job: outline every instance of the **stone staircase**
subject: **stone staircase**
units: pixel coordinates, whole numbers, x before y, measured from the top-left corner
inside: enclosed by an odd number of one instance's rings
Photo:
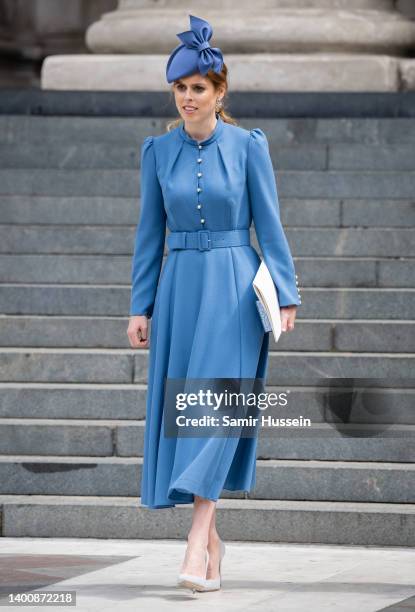
[[[184,538],[193,509],[191,505],[155,511],[139,507],[148,352],[130,350],[127,337],[131,260],[135,227],[139,213],[139,155],[144,136],[164,132],[165,119],[4,115],[0,117],[0,270],[0,501],[3,536],[61,536],[133,538]],[[270,344],[268,390],[292,389],[295,412],[311,418],[316,425],[312,435],[270,436],[261,431],[258,447],[257,484],[251,494],[224,492],[217,505],[220,529],[224,539],[415,546],[414,278],[415,158],[415,119],[240,119],[245,128],[260,127],[267,133],[277,176],[282,218],[294,256],[303,299],[295,331]],[[388,406],[394,417],[382,421],[383,433],[362,438],[346,436],[324,421],[321,408],[326,379],[363,380],[378,405]],[[309,384],[319,376],[320,386]]]

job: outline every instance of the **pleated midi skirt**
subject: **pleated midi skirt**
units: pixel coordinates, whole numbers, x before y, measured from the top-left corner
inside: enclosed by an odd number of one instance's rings
[[[251,491],[255,484],[257,436],[249,437],[165,437],[164,432],[164,387],[166,379],[227,378],[265,378],[267,374],[269,334],[265,333],[255,304],[256,298],[252,282],[261,260],[252,245],[215,248],[207,251],[192,249],[170,250],[161,272],[151,319],[143,461],[141,479],[141,505],[150,508],[165,508],[194,502],[194,494],[217,502],[223,489],[234,491]]]

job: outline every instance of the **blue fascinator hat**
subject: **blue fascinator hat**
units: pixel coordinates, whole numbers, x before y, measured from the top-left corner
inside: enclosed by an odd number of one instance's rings
[[[182,43],[173,50],[169,58],[166,69],[166,78],[169,83],[199,71],[204,77],[210,69],[218,73],[222,70],[223,64],[223,57],[220,48],[210,46],[209,41],[212,36],[213,31],[211,26],[207,21],[189,14],[191,29],[177,34]]]

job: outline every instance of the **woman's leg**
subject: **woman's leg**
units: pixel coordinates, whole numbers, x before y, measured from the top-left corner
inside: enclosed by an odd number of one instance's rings
[[[220,537],[217,531],[216,526],[216,504],[212,515],[211,522],[209,528],[209,535],[208,546],[209,560],[207,570],[206,579],[215,579],[219,577],[220,546]]]
[[[187,538],[188,544],[184,561],[182,565],[181,572],[205,577],[205,572],[206,566],[205,555],[208,545],[212,517],[214,513],[216,502],[194,495],[194,509],[191,527]]]

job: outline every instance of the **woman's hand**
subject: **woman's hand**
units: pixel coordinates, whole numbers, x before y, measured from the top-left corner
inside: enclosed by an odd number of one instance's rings
[[[296,316],[297,307],[298,306],[294,305],[289,306],[280,308],[281,318],[281,327],[283,332],[290,331],[294,330],[294,324]]]
[[[134,348],[146,348],[149,346],[148,329],[148,318],[144,315],[132,315],[130,319],[128,328],[127,333],[131,347]]]

